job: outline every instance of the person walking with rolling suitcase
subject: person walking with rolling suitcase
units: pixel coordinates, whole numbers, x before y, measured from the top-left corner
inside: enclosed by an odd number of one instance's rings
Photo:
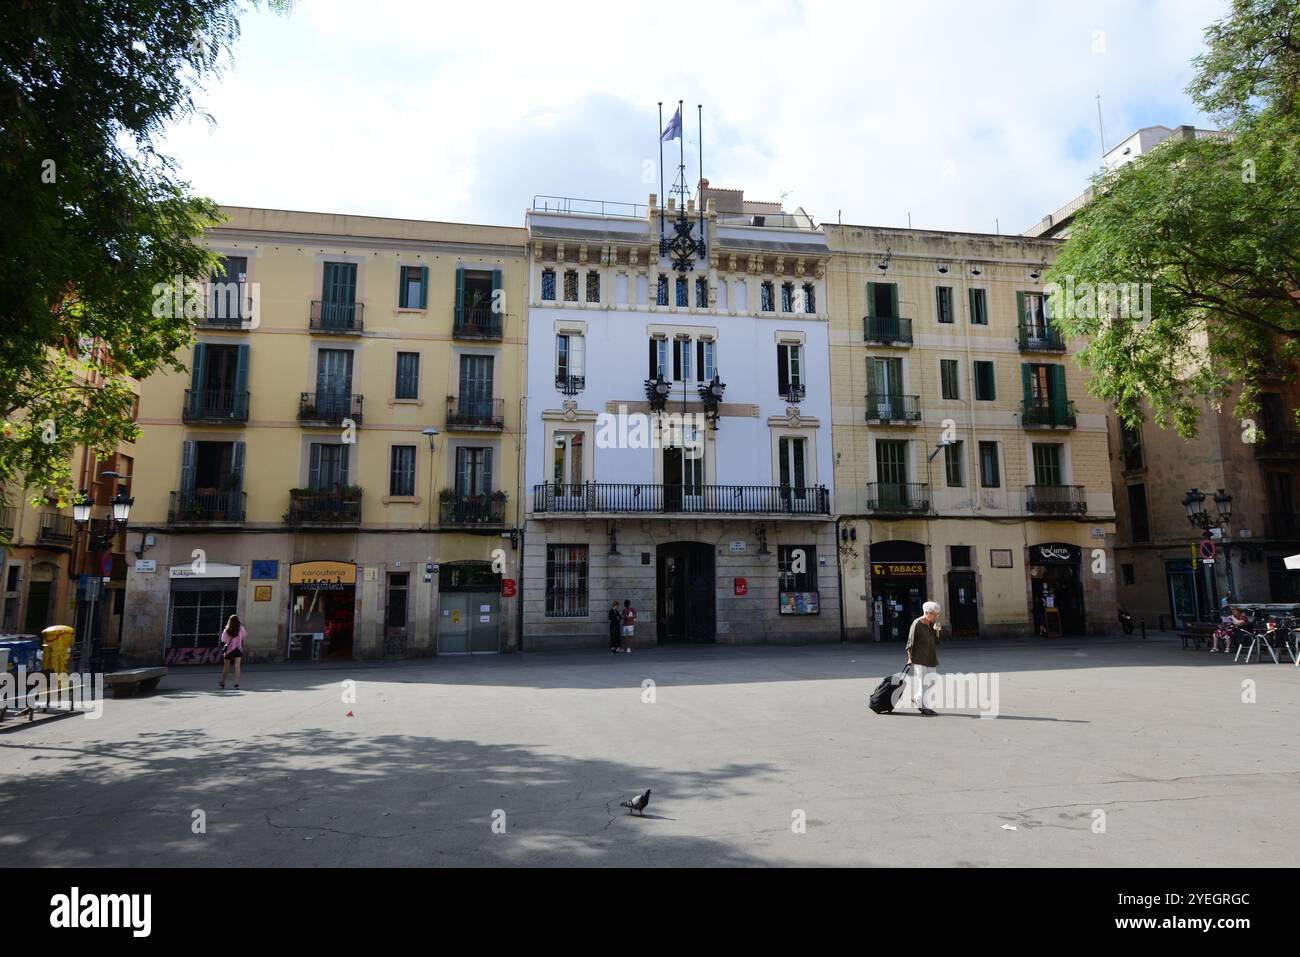
[[[923,604],[923,615],[912,623],[907,643],[908,664],[912,670],[914,703],[921,715],[936,716],[937,712],[927,706],[925,699],[927,678],[932,685],[935,676],[934,669],[938,668],[937,645],[940,641],[941,627],[937,622],[941,608],[937,602],[928,601]]]

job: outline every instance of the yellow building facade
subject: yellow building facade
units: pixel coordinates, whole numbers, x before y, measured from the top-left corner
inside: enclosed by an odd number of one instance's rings
[[[1111,490],[1106,407],[1086,392],[1086,374],[1073,359],[1078,345],[1065,342],[1053,327],[1041,280],[1057,242],[1021,237],[825,224],[832,256],[826,284],[831,305],[831,367],[836,504],[845,636],[851,640],[904,640],[924,600],[937,600],[955,637],[1109,633],[1115,623],[1114,507]]]
[[[190,372],[153,377],[143,384],[131,530],[124,657],[178,664],[216,661],[218,632],[230,614],[238,614],[248,630],[248,654],[261,659],[371,658],[506,650],[517,642],[514,588],[523,451],[520,430],[526,335],[524,231],[514,228],[229,207],[226,221],[202,240],[225,264],[197,290],[162,291],[159,308],[187,307],[195,322],[196,344],[184,358]]]

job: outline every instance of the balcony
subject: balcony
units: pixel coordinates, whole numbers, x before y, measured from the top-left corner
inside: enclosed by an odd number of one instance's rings
[[[363,331],[363,303],[355,302],[330,302],[319,300],[312,300],[311,307],[309,330],[316,333],[334,335],[360,335]]]
[[[798,404],[804,401],[806,397],[806,386],[802,384],[789,384],[780,388],[779,394],[783,401],[789,404]]]
[[[912,515],[929,514],[931,507],[929,487],[928,483],[877,483],[868,483],[866,509],[870,512],[882,515]]]
[[[440,497],[439,522],[441,527],[494,526],[504,525],[505,504],[506,500],[505,493],[494,493],[490,495],[465,496],[459,495],[452,489],[444,489]]]
[[[921,420],[921,412],[919,406],[919,396],[875,393],[867,393],[866,398],[866,421],[872,423],[909,426],[919,424]]]
[[[249,411],[249,391],[238,392],[231,390],[186,390],[182,417],[183,423],[228,424],[247,424]]]
[[[1300,432],[1294,431],[1277,431],[1271,432],[1265,431],[1264,437],[1255,442],[1253,446],[1255,457],[1262,460],[1295,460],[1300,459]]]
[[[484,340],[493,340],[500,341],[503,337],[504,314],[493,310],[492,306],[483,306],[467,307],[463,306],[454,308],[453,337],[459,339]]]
[[[585,387],[585,376],[565,375],[556,375],[556,388],[562,395],[571,396],[579,394]]]
[[[447,396],[446,428],[455,431],[500,431],[504,428],[503,399],[486,399],[482,398]]]
[[[362,421],[362,396],[345,393],[323,392],[311,393],[305,392],[300,394],[300,406],[298,416],[300,423],[305,426],[341,427],[346,418],[359,425]]]
[[[242,524],[245,517],[246,493],[239,490],[191,489],[171,492],[168,516],[168,525],[195,525]]]
[[[1032,327],[1022,324],[1019,328],[1018,344],[1020,352],[1047,352],[1064,353],[1067,348],[1064,338],[1058,330],[1049,326],[1036,326]]]
[[[1081,516],[1087,514],[1087,500],[1084,486],[1058,485],[1026,485],[1026,511],[1031,514],[1039,514]]]
[[[43,512],[40,517],[40,524],[37,536],[37,543],[62,546],[71,546],[74,540],[75,530],[75,525],[72,517],[52,512]]]
[[[1022,427],[1028,429],[1072,429],[1076,427],[1076,410],[1074,401],[1070,401],[1060,404],[1031,400],[1022,402]]]
[[[286,524],[296,526],[339,526],[358,525],[361,519],[362,491],[358,486],[329,490],[291,489],[289,509],[283,518]]]
[[[864,325],[864,342],[871,344],[909,347],[913,345],[912,320],[908,318],[865,317],[863,321]]]
[[[587,483],[581,484],[548,483],[534,486],[533,512],[538,513],[681,514],[710,514],[829,515],[829,495],[826,487],[708,485],[618,484]]]

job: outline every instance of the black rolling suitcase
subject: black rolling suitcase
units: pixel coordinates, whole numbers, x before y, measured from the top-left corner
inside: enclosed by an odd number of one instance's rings
[[[869,706],[872,711],[878,714],[887,714],[892,712],[901,697],[906,686],[907,668],[899,672],[885,677],[882,681],[870,695]]]

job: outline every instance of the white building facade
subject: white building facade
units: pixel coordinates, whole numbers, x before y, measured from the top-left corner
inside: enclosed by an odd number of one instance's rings
[[[636,647],[675,642],[757,643],[840,640],[840,610],[833,498],[826,238],[802,213],[784,214],[776,204],[746,203],[739,191],[709,189],[706,182],[686,208],[618,205],[538,198],[528,215],[529,317],[526,448],[526,507],[522,582],[523,648],[596,647],[608,642],[610,604],[630,600],[637,611]],[[683,249],[665,246],[684,211]]]

